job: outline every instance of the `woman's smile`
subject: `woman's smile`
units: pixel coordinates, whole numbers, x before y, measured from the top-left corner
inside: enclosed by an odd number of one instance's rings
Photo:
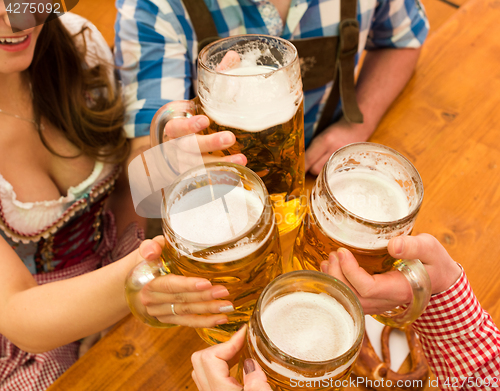
[[[14,52],[20,51],[24,50],[29,47],[31,40],[31,33],[21,36],[0,37],[0,49],[7,51]]]

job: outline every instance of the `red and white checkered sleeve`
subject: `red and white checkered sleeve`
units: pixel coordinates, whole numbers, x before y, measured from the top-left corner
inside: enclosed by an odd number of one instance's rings
[[[434,373],[439,379],[440,389],[457,391],[458,389],[475,390],[485,390],[500,386],[500,332],[487,312],[483,310],[472,289],[464,272],[460,278],[447,290],[431,297],[430,303],[424,312],[413,325],[414,329],[418,333],[428,361]]]

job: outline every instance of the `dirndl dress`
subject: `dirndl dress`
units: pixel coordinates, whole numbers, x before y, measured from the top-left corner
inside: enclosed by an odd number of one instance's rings
[[[95,270],[123,257],[138,247],[144,238],[144,234],[137,224],[131,224],[118,240],[116,236],[116,229],[112,213],[104,210],[104,204],[113,188],[119,172],[118,167],[97,162],[91,176],[79,186],[69,189],[68,195],[57,200],[44,202],[24,203],[17,201],[11,185],[0,175],[0,233],[13,248],[33,275],[38,284],[44,284],[81,275]],[[47,352],[36,354],[26,352],[16,346],[4,336],[0,334],[0,391],[40,391],[46,389],[78,359],[79,340]]]

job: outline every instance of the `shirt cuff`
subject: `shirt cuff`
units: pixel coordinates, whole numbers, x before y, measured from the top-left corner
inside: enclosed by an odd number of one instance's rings
[[[424,313],[414,322],[413,326],[416,331],[429,339],[452,339],[474,331],[483,321],[483,311],[481,306],[474,294],[463,269],[462,273],[457,281],[449,288],[445,291],[432,296],[430,301]]]

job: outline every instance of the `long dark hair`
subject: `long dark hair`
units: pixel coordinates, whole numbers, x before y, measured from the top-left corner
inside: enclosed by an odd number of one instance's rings
[[[78,147],[81,153],[100,161],[121,162],[127,158],[129,151],[129,144],[123,131],[124,117],[124,106],[118,85],[112,85],[109,79],[107,66],[103,64],[91,68],[85,67],[85,53],[78,49],[74,39],[58,18],[45,24],[41,31],[35,48],[33,60],[28,70],[32,88],[35,121],[39,123],[42,115],[64,133],[68,140]],[[43,143],[53,154],[61,156],[49,146],[44,137],[42,130],[37,128]],[[80,33],[85,43],[84,27]]]

